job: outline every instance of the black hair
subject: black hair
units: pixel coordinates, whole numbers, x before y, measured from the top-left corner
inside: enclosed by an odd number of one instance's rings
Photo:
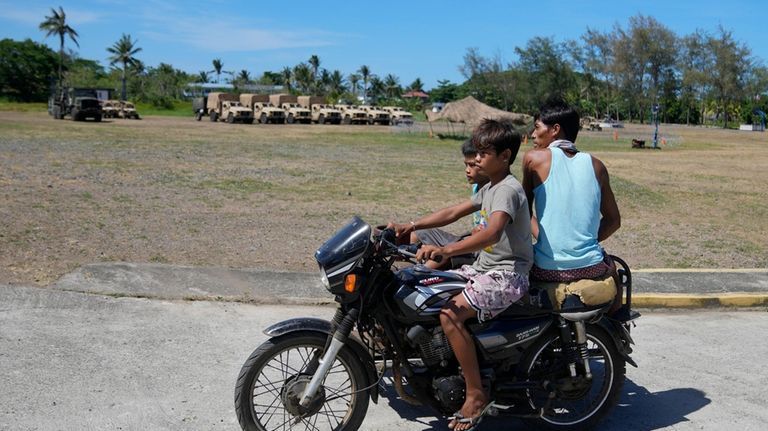
[[[521,137],[510,121],[506,120],[483,119],[481,123],[474,129],[471,141],[477,151],[486,150],[493,148],[498,155],[508,148],[511,152],[511,156],[509,162],[510,166],[514,161],[520,148],[521,141]]]
[[[538,113],[534,116],[534,121],[539,120],[547,126],[553,126],[558,123],[563,132],[566,139],[575,143],[578,134],[580,123],[580,118],[578,112],[572,107],[560,96],[550,96],[540,108]]]
[[[465,140],[462,145],[461,147],[461,151],[464,157],[468,157],[477,155],[477,150],[472,142],[472,138],[468,138],[470,139]]]

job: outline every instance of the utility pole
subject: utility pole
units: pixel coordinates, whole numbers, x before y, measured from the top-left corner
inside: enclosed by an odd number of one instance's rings
[[[659,120],[658,115],[659,109],[659,105],[656,101],[653,105],[652,109],[653,115],[653,119],[655,126],[655,128],[653,140],[653,149],[658,149],[658,132]]]

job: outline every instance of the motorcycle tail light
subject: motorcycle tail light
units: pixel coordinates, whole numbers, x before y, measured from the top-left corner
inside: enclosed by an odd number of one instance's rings
[[[349,293],[354,293],[357,289],[357,279],[356,274],[348,274],[345,278],[345,282],[344,287],[345,291]]]

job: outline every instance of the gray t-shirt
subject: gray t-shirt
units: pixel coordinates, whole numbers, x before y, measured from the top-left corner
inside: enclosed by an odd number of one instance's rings
[[[502,211],[510,215],[510,220],[502,232],[499,242],[480,251],[479,255],[473,266],[476,270],[484,272],[504,269],[511,270],[522,275],[527,275],[532,265],[533,259],[533,253],[530,217],[527,200],[522,186],[511,174],[493,187],[488,183],[472,197],[472,202],[479,207],[482,219],[481,224],[487,227],[487,222],[491,214],[497,211]]]

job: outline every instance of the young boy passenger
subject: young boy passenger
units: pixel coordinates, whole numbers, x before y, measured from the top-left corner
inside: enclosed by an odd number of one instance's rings
[[[477,152],[475,160],[480,172],[490,180],[469,200],[440,210],[406,224],[390,224],[399,236],[409,234],[414,230],[444,226],[479,210],[485,227],[458,241],[443,246],[425,245],[417,252],[417,260],[445,260],[453,256],[479,251],[476,261],[471,265],[465,265],[456,271],[468,280],[463,292],[451,298],[441,312],[441,325],[455,353],[464,375],[466,386],[466,397],[462,408],[456,412],[449,425],[454,431],[464,431],[474,427],[486,412],[490,401],[483,390],[474,342],[464,323],[469,319],[476,318],[481,322],[495,317],[528,292],[528,274],[533,258],[530,217],[527,200],[521,184],[510,174],[510,166],[514,161],[520,146],[520,136],[509,123],[485,119],[473,132],[472,142]]]
[[[448,244],[456,242],[469,235],[482,227],[482,218],[479,211],[475,211],[472,215],[472,230],[461,235],[457,235],[438,228],[424,229],[411,232],[410,237],[410,243],[414,243],[419,242],[426,245],[444,246]],[[472,185],[472,197],[489,181],[488,177],[480,172],[476,160],[477,152],[470,138],[462,144],[461,150],[464,160],[465,173],[468,183]],[[434,269],[439,269],[459,266],[459,263],[472,263],[476,258],[478,253],[471,253],[442,261],[439,263],[432,260],[427,261],[425,265]]]

